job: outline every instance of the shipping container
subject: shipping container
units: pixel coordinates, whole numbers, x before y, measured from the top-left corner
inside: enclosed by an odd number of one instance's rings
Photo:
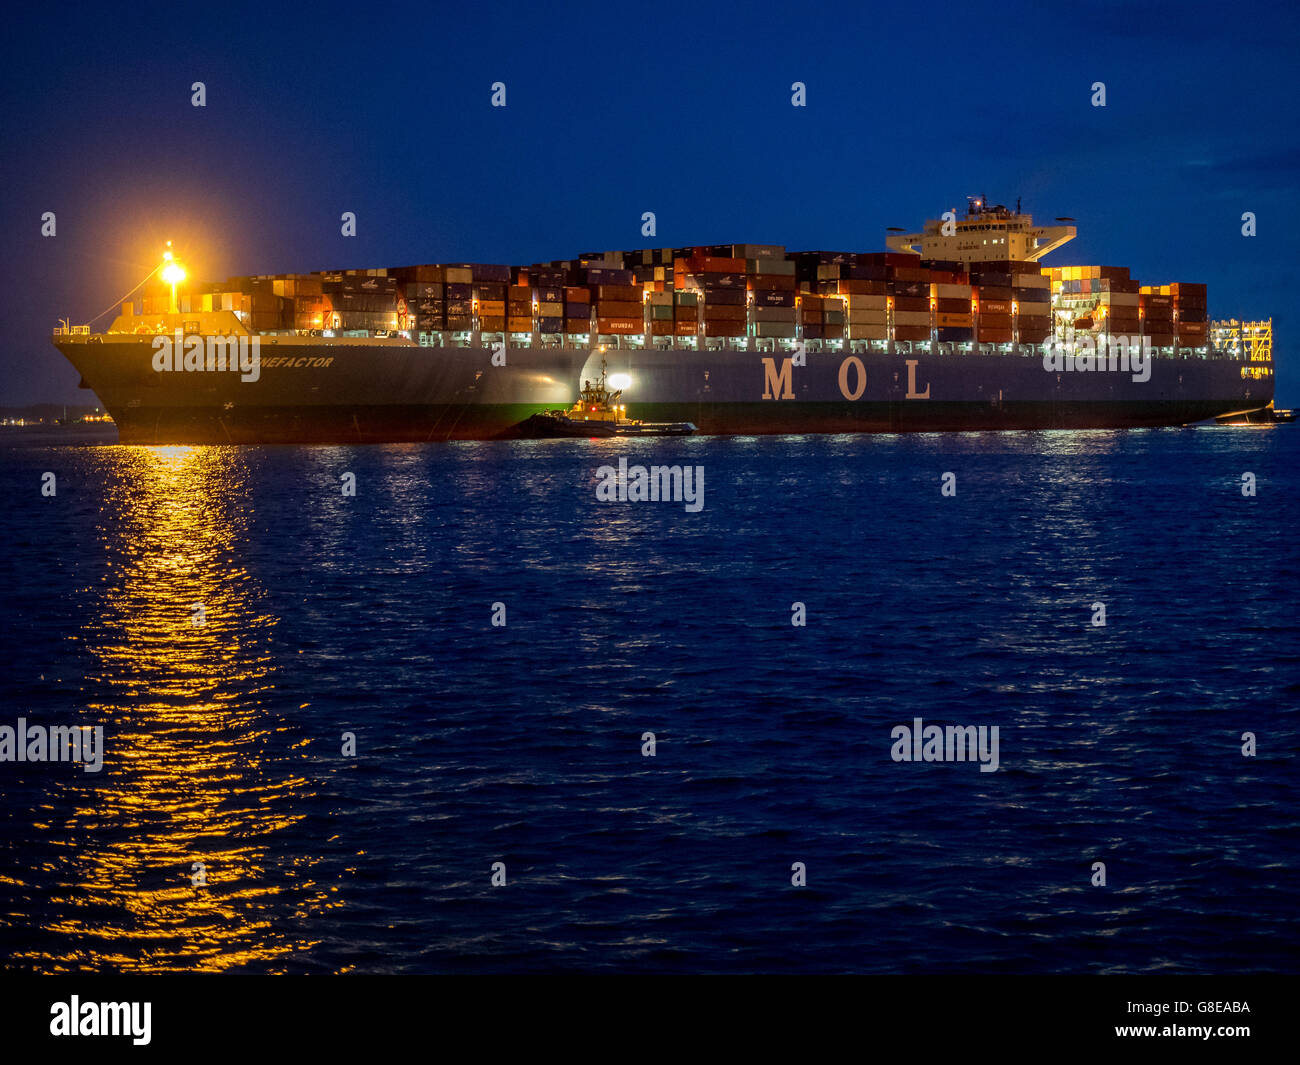
[[[746,335],[746,323],[742,320],[729,320],[711,319],[706,317],[704,324],[704,332],[706,336],[721,337],[737,337]]]
[[[865,310],[851,309],[848,314],[848,324],[875,324],[884,325],[887,321],[887,312],[883,310]]]
[[[933,283],[930,287],[930,296],[942,300],[946,299],[961,300],[969,306],[972,295],[972,289],[971,285]]]
[[[735,259],[784,261],[785,247],[774,245],[737,244],[731,246],[731,256]]]
[[[643,315],[643,304],[640,300],[632,301],[602,299],[595,302],[596,313],[598,317],[613,319],[632,318],[641,319]]]
[[[704,309],[704,317],[708,320],[744,321],[746,317],[746,307],[740,306],[718,305],[706,302]]]
[[[755,307],[752,312],[753,320],[757,322],[770,321],[795,321],[798,313],[792,305],[791,307]]]
[[[642,334],[644,330],[644,324],[642,318],[612,317],[597,317],[597,334],[626,335]]]
[[[848,329],[849,336],[853,339],[883,341],[888,339],[888,329],[883,323],[875,324],[850,322]]]
[[[797,334],[797,325],[792,321],[756,321],[754,327],[754,335],[763,338],[794,338]]]

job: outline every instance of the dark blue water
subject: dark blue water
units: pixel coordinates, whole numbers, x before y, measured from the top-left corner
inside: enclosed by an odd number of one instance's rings
[[[68,764],[0,763],[0,948],[12,969],[303,971],[1243,972],[1296,970],[1300,662],[1296,602],[1300,429],[1282,428],[612,442],[563,441],[378,448],[14,448],[0,452],[4,723],[104,724],[108,754],[98,775]],[[596,468],[617,458],[704,466],[706,505],[596,502]],[[1000,726],[1000,768],[891,760],[891,729],[913,721]],[[57,473],[57,496],[41,496],[42,472]],[[807,887],[791,886],[793,862],[806,863]],[[356,473],[356,498],[340,493],[342,472]],[[957,496],[940,495],[943,472],[956,473]],[[1242,497],[1244,471],[1257,475],[1258,496]],[[791,626],[793,602],[806,604],[807,626]],[[1093,602],[1106,604],[1107,626],[1092,626]],[[491,886],[493,862],[505,863],[506,886]],[[657,736],[655,757],[641,755],[643,732]],[[1091,886],[1096,861],[1106,863],[1107,886]],[[203,862],[208,886],[192,886],[193,862]],[[1240,752],[1245,731],[1257,736],[1257,756]],[[342,733],[355,733],[357,754],[342,755]]]

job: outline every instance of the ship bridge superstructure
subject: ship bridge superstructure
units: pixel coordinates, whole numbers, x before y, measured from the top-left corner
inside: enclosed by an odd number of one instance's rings
[[[958,218],[955,209],[939,219],[928,220],[921,232],[889,235],[886,242],[891,251],[918,254],[922,259],[965,263],[996,261],[1036,262],[1076,236],[1076,228],[1066,223],[1072,219],[1058,219],[1058,225],[1035,226],[1031,215],[999,205],[990,205],[981,197],[970,197],[964,218]]]

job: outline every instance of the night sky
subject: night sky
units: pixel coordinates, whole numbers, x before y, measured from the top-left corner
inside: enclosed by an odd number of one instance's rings
[[[781,243],[792,249],[883,250],[887,225],[912,230],[973,194],[1024,208],[1045,224],[1060,214],[1075,217],[1080,235],[1046,262],[1127,265],[1142,282],[1207,281],[1211,317],[1274,317],[1280,407],[1300,402],[1295,291],[1300,282],[1300,118],[1296,85],[1300,16],[1295,5],[1073,2],[1048,4],[613,4],[305,5],[131,5],[97,14],[72,6],[33,3],[6,15],[0,117],[5,241],[0,286],[4,404],[95,401],[47,338],[58,317],[88,322],[150,271],[170,238],[193,276],[221,280],[230,275],[447,261],[530,263],[592,250],[728,242]],[[657,213],[657,237],[640,236],[642,211]],[[341,212],[357,213],[358,236],[341,236]],[[57,237],[40,236],[42,212],[57,213]],[[192,82],[206,82],[207,107],[190,106]],[[492,82],[506,83],[507,107],[490,107]],[[808,107],[791,107],[792,82],[806,83]],[[1107,107],[1091,107],[1092,82],[1106,83]],[[1256,213],[1258,236],[1241,236],[1242,212]]]

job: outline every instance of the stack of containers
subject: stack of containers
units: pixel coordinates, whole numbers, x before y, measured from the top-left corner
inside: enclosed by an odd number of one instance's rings
[[[921,266],[919,258],[913,255],[905,256],[891,254],[884,257],[886,277],[886,293],[893,312],[893,338],[898,341],[927,341],[931,339],[931,295],[932,271]]]
[[[803,339],[824,339],[824,311],[826,297],[820,294],[809,292],[801,292],[798,297],[798,310]]]
[[[675,336],[695,337],[699,331],[699,293],[674,287],[673,295],[673,315]]]
[[[674,250],[670,248],[661,249],[645,249],[623,253],[624,267],[632,271],[637,284],[647,291],[659,293],[671,292],[673,287],[673,272]]]
[[[474,289],[472,268],[464,265],[443,266],[446,325],[447,331],[460,332],[468,332],[473,329],[474,317]]]
[[[400,299],[406,304],[406,328],[421,332],[436,332],[445,329],[445,308],[443,267],[432,264],[395,268],[390,274],[398,280]]]
[[[697,291],[702,301],[702,317],[705,335],[711,337],[741,337],[747,334],[747,282],[745,260],[741,258],[704,255],[699,249],[691,257],[674,259],[674,289]]]
[[[1038,264],[1030,262],[1011,264],[1013,311],[1018,342],[1024,344],[1041,344],[1052,334],[1051,283]]]
[[[538,331],[543,334],[558,334],[564,332],[565,300],[564,290],[565,274],[562,269],[551,267],[535,267],[529,270],[529,276],[534,285],[538,306],[537,313]]]
[[[518,334],[530,334],[533,330],[533,320],[535,312],[534,303],[535,295],[526,270],[513,271],[516,275],[506,291],[507,332]]]
[[[295,278],[293,288],[293,328],[307,330],[328,328],[333,319],[333,301],[324,294],[321,277],[307,275]]]
[[[931,273],[930,296],[936,328],[936,339],[941,342],[964,343],[974,340],[974,326],[972,308],[972,287],[969,274],[962,271],[960,263],[930,262]]]
[[[981,343],[1010,343],[1013,339],[1013,305],[1014,300],[1013,269],[1021,265],[1006,262],[971,263],[972,295],[976,340]]]
[[[894,267],[915,261],[915,256],[899,256],[866,254],[856,256],[855,262],[839,265],[839,280],[824,280],[819,283],[819,290],[824,294],[834,294],[840,297],[845,308],[846,322],[846,335],[852,340],[884,341],[888,339],[888,312],[889,302],[888,281]]]
[[[646,290],[650,323],[650,331],[652,336],[673,336],[675,332],[673,294],[670,284],[668,292],[651,288]],[[653,285],[653,281],[645,283]]]
[[[1130,278],[1128,268],[1112,267],[1097,267],[1098,276],[1088,281],[1095,301],[1094,323],[1112,336],[1136,337],[1140,334],[1139,295],[1140,285]]]
[[[775,246],[737,245],[732,248],[744,253],[746,279],[753,323],[752,333],[757,337],[793,339],[797,334],[796,285],[796,263],[785,258],[784,248]]]
[[[479,332],[498,333],[506,331],[506,291],[510,278],[510,266],[495,264],[461,264],[462,268],[468,268],[471,274],[472,296],[477,306]]]
[[[322,293],[329,297],[333,308],[332,318],[336,328],[347,331],[395,330],[398,325],[398,282],[395,277],[379,276],[369,271],[348,271],[343,274],[322,275]]]
[[[565,332],[571,335],[580,334],[589,334],[591,330],[591,294],[588,287],[579,285],[567,285],[563,288]]]
[[[1176,282],[1168,286],[1173,302],[1177,341],[1180,347],[1202,348],[1209,344],[1207,312],[1207,285],[1200,283]]]
[[[1169,291],[1169,286],[1141,286],[1139,296],[1139,311],[1142,321],[1143,336],[1149,338],[1152,346],[1158,348],[1172,347],[1175,339],[1173,312],[1173,297]]]
[[[600,265],[589,265],[570,272],[570,282],[585,283],[590,305],[590,316],[595,318],[595,332],[600,335],[630,335],[644,333],[644,306],[641,287],[637,285],[634,273],[620,266]],[[622,253],[616,253],[618,262],[622,261]]]

